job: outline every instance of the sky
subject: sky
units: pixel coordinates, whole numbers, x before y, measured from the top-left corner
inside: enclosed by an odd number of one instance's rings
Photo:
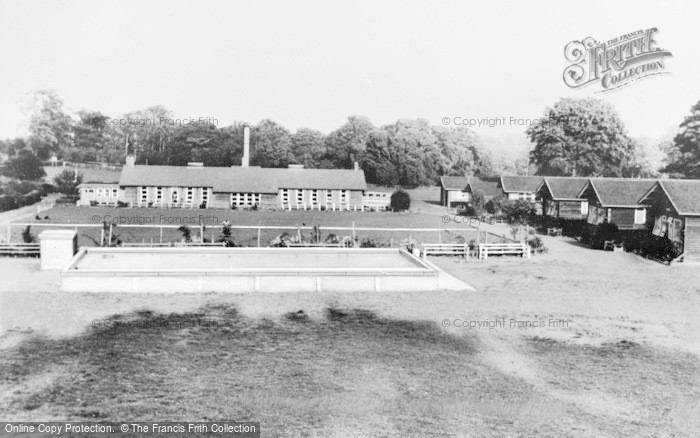
[[[306,126],[326,133],[342,125],[349,115],[365,115],[378,126],[404,118],[423,118],[438,126],[444,120],[505,117],[509,122],[501,126],[474,128],[481,136],[512,136],[527,128],[510,120],[536,119],[561,97],[598,97],[613,104],[633,137],[661,138],[672,132],[700,99],[700,41],[696,27],[700,1],[618,1],[614,2],[510,1],[488,2],[418,1],[178,1],[12,1],[0,0],[0,139],[25,134],[27,114],[22,109],[31,90],[53,89],[62,97],[68,110],[99,110],[111,117],[159,104],[183,118],[216,118],[220,127],[238,121],[253,123],[269,117],[293,131]],[[669,75],[651,77],[610,93],[595,94],[599,88],[570,89],[561,78],[568,64],[563,54],[566,44],[589,36],[601,41],[649,27],[657,27],[656,44],[674,54],[665,60]]]

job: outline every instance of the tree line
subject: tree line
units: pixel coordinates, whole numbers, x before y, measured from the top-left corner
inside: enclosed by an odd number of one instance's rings
[[[206,119],[185,124],[173,123],[175,116],[167,107],[155,106],[111,118],[99,111],[81,110],[73,116],[69,116],[60,97],[53,91],[42,90],[32,93],[28,120],[29,136],[0,142],[0,152],[5,160],[4,174],[13,162],[26,168],[55,156],[64,161],[122,164],[127,153],[136,155],[137,164],[184,165],[191,161],[199,161],[208,166],[228,166],[240,164],[243,153],[243,130],[246,125],[251,127],[251,165],[266,167],[285,167],[289,164],[301,164],[309,168],[351,168],[356,161],[364,169],[369,182],[384,185],[410,187],[435,184],[442,175],[498,176],[504,174],[525,174],[587,176],[652,176],[661,171],[680,177],[699,177],[700,102],[693,107],[691,115],[681,125],[681,131],[672,143],[661,145],[668,154],[664,169],[652,169],[645,159],[643,149],[628,133],[614,107],[600,99],[561,99],[545,111],[540,123],[531,126],[524,132],[533,145],[527,156],[502,158],[496,156],[486,148],[478,135],[465,127],[434,126],[424,119],[401,119],[390,125],[376,126],[366,117],[352,116],[341,126],[327,134],[306,127],[293,132],[273,120],[265,119],[256,124],[234,122],[226,126],[219,126]]]

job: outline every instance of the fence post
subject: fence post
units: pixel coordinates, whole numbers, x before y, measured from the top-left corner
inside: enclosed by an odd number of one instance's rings
[[[355,226],[355,222],[353,220],[352,225],[352,233],[353,243],[356,239]]]
[[[160,242],[162,245],[163,241],[163,227],[162,224],[159,228],[159,236]]]
[[[257,247],[260,247],[261,239],[261,230],[260,221],[259,224],[257,236]]]
[[[438,243],[442,244],[441,243],[441,230],[438,230]]]

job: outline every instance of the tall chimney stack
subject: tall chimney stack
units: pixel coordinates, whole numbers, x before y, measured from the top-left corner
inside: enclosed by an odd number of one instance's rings
[[[250,138],[250,129],[247,125],[244,128],[244,147],[242,160],[241,165],[243,167],[248,167],[250,160],[250,144],[249,146]]]

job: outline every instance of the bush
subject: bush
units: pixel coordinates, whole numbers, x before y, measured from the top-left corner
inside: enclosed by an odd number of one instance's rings
[[[546,252],[547,250],[542,240],[538,237],[533,237],[527,241],[527,244],[536,252]]]
[[[373,238],[364,238],[360,243],[360,247],[363,248],[376,248],[381,247],[380,243],[375,239]]]
[[[33,243],[35,242],[35,238],[33,237],[31,233],[30,226],[28,226],[22,231],[22,236],[24,243]]]
[[[410,209],[410,205],[411,201],[408,193],[402,190],[398,190],[391,195],[390,208],[394,211],[405,211]]]

